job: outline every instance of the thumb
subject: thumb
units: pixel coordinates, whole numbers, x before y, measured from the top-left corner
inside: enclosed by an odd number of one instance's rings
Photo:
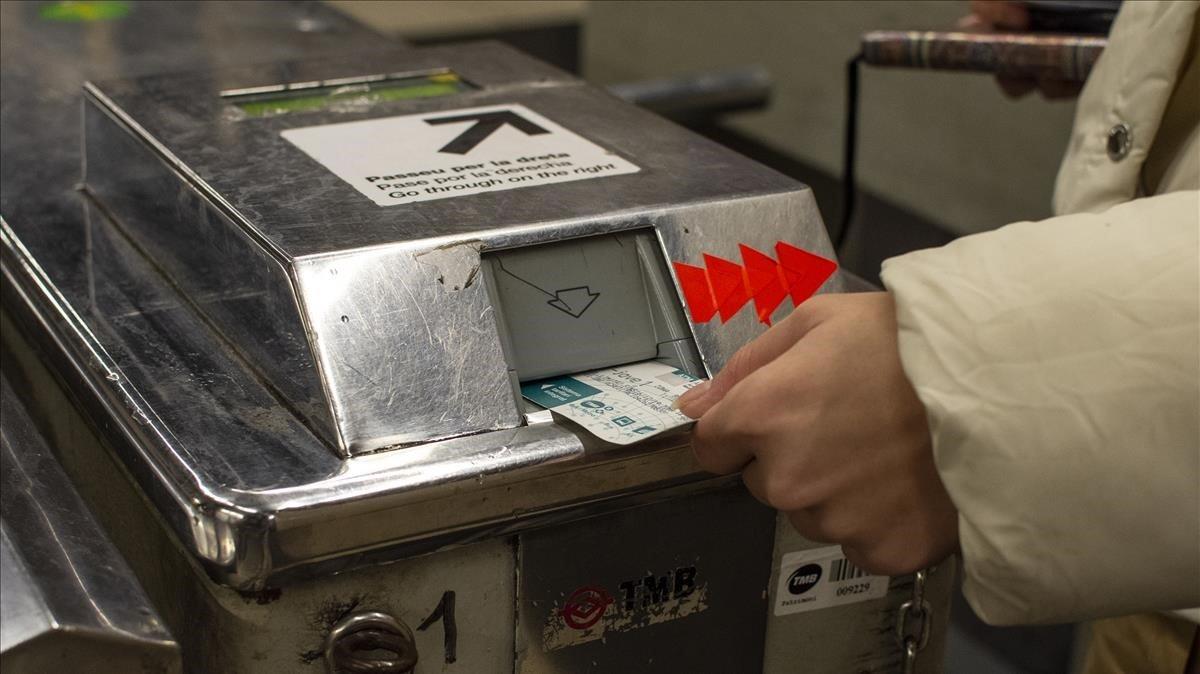
[[[813,298],[803,304],[782,321],[739,349],[714,378],[687,391],[676,401],[676,407],[686,416],[697,419],[723,399],[727,392],[743,379],[780,356],[812,329],[816,323],[814,307],[820,303]]]

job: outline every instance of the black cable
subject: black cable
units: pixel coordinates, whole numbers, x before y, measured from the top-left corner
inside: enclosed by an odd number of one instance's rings
[[[846,121],[843,150],[842,209],[840,227],[832,238],[835,251],[840,253],[847,239],[852,224],[857,199],[855,162],[856,158],[859,93],[859,78],[863,56],[861,51],[846,64]]]

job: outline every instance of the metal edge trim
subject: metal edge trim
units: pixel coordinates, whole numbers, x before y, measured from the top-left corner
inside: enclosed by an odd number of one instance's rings
[[[108,116],[119,128],[145,147],[186,185],[195,191],[199,198],[227,219],[280,265],[287,280],[300,322],[307,336],[306,344],[323,396],[333,438],[327,438],[304,416],[299,417],[317,436],[328,442],[332,440],[336,452],[344,458],[352,455],[337,420],[338,414],[322,362],[314,348],[317,336],[308,318],[295,267],[296,260],[283,251],[245,219],[204,181],[150,134],[89,81],[84,84],[84,106],[93,103],[99,111]],[[84,184],[86,190],[86,128],[81,134]],[[115,214],[110,212],[98,198],[92,200],[111,221],[120,223]],[[192,305],[192,298],[180,288],[181,295]],[[141,245],[134,238],[126,235],[140,251]],[[175,281],[160,269],[173,286]]]
[[[256,527],[265,545],[265,531],[273,527],[274,513],[248,512],[229,500],[207,489],[185,463],[177,460],[165,466],[142,449],[146,442],[186,451],[131,384],[79,315],[53,284],[4,219],[0,217],[0,272],[8,281],[8,285],[33,316],[46,337],[70,365],[75,376],[108,418],[115,421],[120,436],[132,446],[142,468],[150,472],[189,524],[192,548],[200,558],[224,566],[237,558],[238,552],[231,528],[249,518],[260,520],[263,526]],[[106,391],[98,385],[97,377],[112,383]],[[82,365],[85,361],[95,370],[89,373]],[[175,451],[167,451],[165,456],[175,456]],[[177,535],[184,538],[185,532],[176,530]]]

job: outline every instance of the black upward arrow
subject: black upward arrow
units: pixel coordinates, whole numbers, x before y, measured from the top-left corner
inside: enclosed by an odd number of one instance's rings
[[[466,154],[503,125],[508,124],[528,135],[538,135],[551,132],[511,111],[501,111],[428,119],[424,120],[427,124],[436,125],[472,121],[477,122],[438,151],[443,153]]]

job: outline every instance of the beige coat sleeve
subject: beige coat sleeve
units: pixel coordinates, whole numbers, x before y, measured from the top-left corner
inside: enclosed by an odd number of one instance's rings
[[[1150,610],[1200,606],[1200,192],[1192,190],[1135,200],[1095,214],[1077,214],[1018,224],[886,261],[882,278],[897,300],[902,362],[928,412],[938,470],[958,509],[967,599],[982,619],[995,624],[1065,621]]]

